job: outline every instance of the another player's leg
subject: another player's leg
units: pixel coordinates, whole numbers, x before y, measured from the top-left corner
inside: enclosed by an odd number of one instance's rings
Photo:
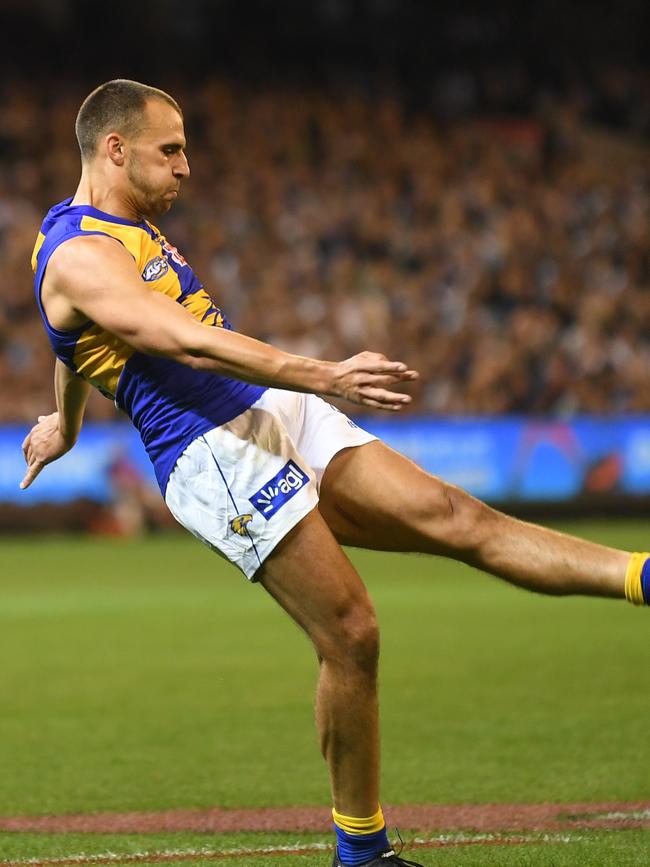
[[[379,802],[379,740],[377,698],[378,630],[372,604],[361,580],[318,512],[314,510],[287,535],[268,558],[256,575],[268,592],[306,633],[314,645],[320,665],[316,704],[316,719],[322,752],[327,763],[331,783],[337,844],[336,864],[372,864],[379,853],[390,851]],[[407,863],[392,854],[376,862],[387,866]]]
[[[379,441],[358,448],[348,449],[335,456],[326,470],[321,485],[320,510],[339,542],[361,547],[438,554],[460,560],[530,590],[550,594],[581,594],[643,601],[643,587],[650,600],[650,567],[646,565],[647,555],[636,556],[512,518],[489,507],[460,489],[435,478]]]

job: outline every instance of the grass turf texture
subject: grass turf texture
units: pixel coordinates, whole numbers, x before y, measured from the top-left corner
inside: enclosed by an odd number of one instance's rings
[[[126,542],[77,538],[3,540],[0,615],[0,814],[144,810],[182,807],[328,804],[328,791],[313,729],[311,702],[316,665],[306,640],[269,598],[189,537],[174,536]],[[382,627],[383,789],[386,802],[590,801],[647,799],[649,677],[647,664],[648,614],[621,603],[580,599],[550,599],[526,594],[449,561],[353,551],[352,556],[372,592]],[[439,864],[642,864],[649,837],[641,832],[584,833],[568,843],[411,852],[420,861]],[[59,835],[0,834],[0,859],[90,852],[85,840]],[[568,525],[567,530],[625,548],[647,549],[648,531],[642,523]],[[169,835],[165,843],[136,840],[138,851],[196,847],[196,835]],[[329,855],[283,856],[281,864],[329,864]],[[265,858],[232,860],[239,865],[271,863]],[[214,836],[199,835],[203,846],[214,848]],[[270,835],[256,836],[256,845],[266,845]]]

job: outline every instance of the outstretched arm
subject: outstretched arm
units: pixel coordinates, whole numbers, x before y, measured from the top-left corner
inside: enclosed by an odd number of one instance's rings
[[[26,489],[46,465],[60,457],[72,448],[76,441],[80,432],[90,387],[86,382],[72,373],[61,361],[56,359],[54,382],[57,411],[49,415],[41,416],[26,438],[22,446],[27,466],[26,474],[20,485],[21,489]]]
[[[104,236],[75,237],[60,246],[51,256],[46,277],[51,294],[82,318],[90,319],[141,352],[168,357],[198,369],[207,370],[257,384],[345,398],[353,402],[389,410],[398,410],[410,401],[410,397],[391,390],[391,386],[415,379],[418,375],[403,363],[390,361],[380,354],[365,351],[343,362],[329,362],[287,353],[265,343],[238,333],[204,325],[172,299],[147,287],[140,277],[132,257],[119,242]]]

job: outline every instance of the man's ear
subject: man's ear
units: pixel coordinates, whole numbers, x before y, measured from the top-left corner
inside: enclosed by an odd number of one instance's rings
[[[114,164],[120,166],[124,164],[124,139],[117,133],[109,133],[104,140],[107,155]]]

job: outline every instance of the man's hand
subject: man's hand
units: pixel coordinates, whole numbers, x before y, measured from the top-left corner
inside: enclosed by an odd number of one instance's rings
[[[362,405],[387,410],[398,411],[411,401],[411,396],[392,391],[386,387],[418,379],[418,372],[407,368],[405,363],[389,361],[384,355],[365,351],[335,365],[332,394]]]
[[[49,415],[38,417],[38,421],[26,437],[22,445],[22,449],[27,465],[27,470],[23,480],[20,485],[20,489],[26,489],[45,466],[60,457],[72,448],[74,441],[67,440],[61,432],[59,425],[59,413],[55,412]]]

